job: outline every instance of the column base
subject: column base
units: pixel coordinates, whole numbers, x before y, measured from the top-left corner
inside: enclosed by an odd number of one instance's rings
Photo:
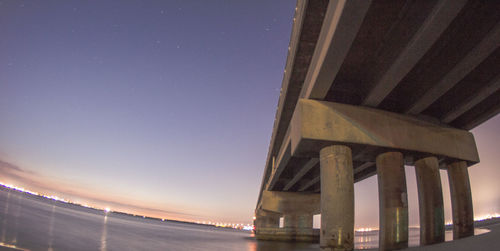
[[[284,228],[268,228],[264,229],[259,229],[259,231],[256,231],[255,236],[257,240],[276,241],[301,242],[319,242],[320,237],[320,233],[319,229],[303,230],[295,231],[291,231]]]

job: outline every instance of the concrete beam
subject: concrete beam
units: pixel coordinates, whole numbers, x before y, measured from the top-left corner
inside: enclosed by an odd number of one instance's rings
[[[376,166],[371,166],[365,169],[365,170],[361,172],[355,173],[355,183],[358,182],[359,182],[371,177],[377,173],[376,170]]]
[[[355,174],[359,173],[374,165],[376,163],[372,162],[366,162],[364,163],[359,166],[355,168],[354,173]]]
[[[320,176],[318,176],[314,178],[309,181],[303,185],[297,190],[300,192],[302,192],[306,190],[312,186],[320,181]]]
[[[319,163],[319,159],[317,158],[311,158],[295,175],[285,186],[282,190],[287,191],[292,187],[308,172],[315,166]]]
[[[301,99],[296,108],[291,125],[291,155],[299,157],[317,157],[319,152],[323,147],[334,144],[341,144],[351,146],[363,145],[373,149],[366,152],[371,154],[373,159],[381,151],[398,150],[409,156],[414,156],[416,160],[423,154],[429,154],[448,159],[464,160],[471,164],[479,162],[479,159],[473,135],[469,131],[440,126],[405,115],[398,114],[376,109],[329,102]]]
[[[426,53],[438,39],[458,14],[467,1],[465,0],[440,0],[434,7],[432,11],[415,34],[407,45],[394,62],[376,83],[365,99],[362,104],[374,107],[378,106]]]
[[[261,207],[260,209],[279,213],[284,214],[312,214],[312,215],[320,213],[320,195],[311,193],[284,192],[270,191],[263,191],[261,201]]]
[[[405,112],[409,114],[418,114],[426,109],[439,98],[452,88],[476,67],[494,51],[500,46],[500,23],[497,24],[478,45],[469,52],[460,62],[437,83]]]
[[[490,95],[500,89],[500,74],[499,74],[484,87],[476,92],[472,94],[472,96],[467,100],[455,107],[441,118],[441,121],[445,123],[450,123],[458,117],[466,112],[485,99]]]
[[[500,113],[500,103],[497,104],[486,111],[480,114],[480,115],[463,126],[464,129],[466,130],[470,130],[481,124],[486,121]]]
[[[284,141],[280,152],[279,153],[278,157],[275,161],[273,168],[269,177],[267,187],[266,185],[266,190],[272,190],[276,184],[280,177],[282,172],[283,172],[290,161],[291,159],[291,148],[290,139],[288,135],[288,139]]]
[[[300,96],[313,99],[324,99],[334,80],[355,38],[372,0],[339,0],[337,1],[330,1],[328,6],[319,37],[304,84]]]

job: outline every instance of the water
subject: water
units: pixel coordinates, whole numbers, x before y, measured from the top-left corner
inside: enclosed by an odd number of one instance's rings
[[[372,232],[355,233],[355,249],[369,249],[378,248],[378,231],[370,231]],[[409,228],[409,234],[408,243],[409,247],[419,246],[420,236],[420,228]],[[453,241],[453,235],[452,230],[445,230],[445,241]],[[491,230],[479,228],[476,228],[474,232],[476,236],[477,235],[489,232]]]
[[[250,231],[217,228],[213,227],[145,219],[113,213],[109,213],[62,203],[6,189],[0,187],[0,241],[2,245],[29,250],[159,250],[291,250],[304,250],[320,247],[316,244],[301,244],[270,242],[257,242]]]
[[[125,250],[244,250],[252,251],[281,250],[319,250],[319,244],[275,242],[256,241],[251,232],[172,222],[164,222],[156,220],[138,218],[120,214],[104,212],[54,201],[6,189],[0,187],[0,251],[2,245],[27,250]],[[355,245],[356,249],[376,248],[378,244],[378,233],[373,231],[368,233],[355,233]],[[410,246],[418,245],[418,229],[410,229]],[[451,235],[447,231],[447,239],[451,239]]]

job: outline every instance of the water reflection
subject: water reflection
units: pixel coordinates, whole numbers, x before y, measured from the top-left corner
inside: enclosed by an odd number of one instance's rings
[[[378,233],[375,231],[371,231],[369,232],[355,232],[355,236],[354,240],[355,244],[355,249],[365,249],[374,248],[378,247]]]
[[[107,211],[104,217],[102,232],[101,236],[101,240],[100,251],[106,251],[107,245],[107,220],[108,216]]]
[[[124,215],[114,214],[75,206],[6,191],[0,189],[0,251],[5,246],[20,249],[20,247],[33,250],[117,250],[248,250],[252,251],[283,250],[319,250],[319,243],[298,243],[263,241],[258,241],[248,232],[219,229],[187,224],[140,219]],[[370,232],[356,232],[355,237],[355,249],[377,248],[378,244],[378,231]],[[410,246],[418,245],[419,239],[419,228],[410,228],[409,233]],[[451,239],[452,232],[446,230],[447,240]],[[488,232],[484,229],[477,229],[476,234]]]
[[[3,250],[2,248],[6,248],[9,250],[27,250],[17,247],[19,229],[23,227],[19,225],[20,218],[22,218],[21,214],[23,201],[21,197],[13,193],[11,195],[11,191],[7,191],[4,201],[0,201],[5,203],[3,209],[3,215],[1,215],[2,226],[1,230],[0,243],[0,249]]]
[[[249,240],[247,244],[247,250],[252,251],[284,250],[316,250],[320,247],[318,244],[298,243],[274,242],[272,241],[258,241],[252,238],[248,238]],[[378,231],[370,231],[368,232],[355,232],[355,249],[374,249],[378,247],[379,238]],[[419,228],[409,228],[409,247],[419,246],[420,237],[419,234]],[[478,235],[490,232],[490,230],[482,228],[476,228],[474,234]],[[450,241],[454,238],[452,236],[453,234],[451,230],[444,231],[446,236],[446,241]]]
[[[9,204],[11,195],[10,190],[7,195],[6,203],[4,209],[3,213],[2,230],[1,239],[1,243],[5,243],[6,241],[7,220],[8,216],[7,218],[9,208]]]
[[[53,244],[54,236],[53,238],[54,225],[55,217],[54,217],[56,205],[52,205],[51,214],[49,224],[49,234],[48,251],[53,251]]]

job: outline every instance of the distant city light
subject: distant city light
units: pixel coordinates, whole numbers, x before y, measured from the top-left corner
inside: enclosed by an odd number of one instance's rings
[[[373,228],[367,227],[369,228],[359,228],[354,231],[358,232],[368,232],[378,230],[378,228]]]
[[[112,211],[109,207],[101,208],[85,204],[76,203],[66,199],[53,195],[48,195],[42,194],[28,190],[27,189],[10,184],[7,184],[0,182],[0,186],[2,186],[10,189],[29,194],[39,196],[56,201],[78,205],[83,207],[90,208],[103,211],[107,213]],[[249,224],[237,223],[229,223],[206,221],[197,221],[192,223],[208,225],[225,228],[231,228],[243,230],[250,231],[254,229],[254,225]],[[491,219],[500,217],[500,213],[493,213],[474,217],[474,221],[479,221]],[[375,231],[379,228],[366,227],[368,228],[358,228],[354,231],[359,232],[366,232]],[[444,223],[447,225],[451,225],[453,221],[448,221]],[[168,221],[165,218],[161,218],[161,221]],[[146,215],[139,215],[143,217],[141,218],[146,218]],[[257,219],[254,215],[253,220]],[[133,216],[137,216],[135,213]]]
[[[83,207],[90,208],[103,211],[107,213],[112,211],[109,207],[103,208],[96,207],[91,205],[78,203],[53,195],[47,195],[31,191],[24,188],[15,186],[11,184],[7,184],[0,182],[0,186],[2,186],[10,189],[29,194],[39,196],[56,201],[78,205]],[[224,228],[231,228],[243,230],[250,231],[254,229],[254,225],[250,224],[236,223],[229,223],[206,221],[197,221],[192,223],[207,225]],[[474,221],[479,221],[491,219],[496,218],[500,218],[500,213],[493,213],[474,217]],[[354,230],[357,232],[366,232],[375,231],[379,228],[372,227],[368,227],[366,228],[358,228]],[[148,217],[146,215],[142,215],[132,214],[134,216],[140,216],[144,218]],[[444,223],[447,225],[451,225],[453,221],[448,221]],[[168,219],[163,218],[157,220],[166,221]],[[257,219],[254,215],[253,220]]]
[[[474,217],[475,222],[476,221],[479,221],[491,219],[500,217],[500,214],[496,213],[492,214],[488,214],[477,217]]]
[[[35,192],[11,184],[7,184],[0,182],[0,186],[1,186],[17,191],[46,198],[49,199],[60,202],[65,203],[73,204],[84,207],[103,211],[108,213],[113,211],[108,207],[102,208],[94,206],[84,203],[79,203],[63,198],[59,197],[55,195],[48,195]],[[254,225],[250,224],[238,223],[228,223],[208,221],[197,221],[192,223],[214,226],[215,227],[230,228],[243,230],[250,231],[254,229]],[[141,216],[142,218],[146,218],[146,215],[142,215],[132,214],[134,216]],[[169,221],[164,218],[156,218],[159,220],[164,221]]]

